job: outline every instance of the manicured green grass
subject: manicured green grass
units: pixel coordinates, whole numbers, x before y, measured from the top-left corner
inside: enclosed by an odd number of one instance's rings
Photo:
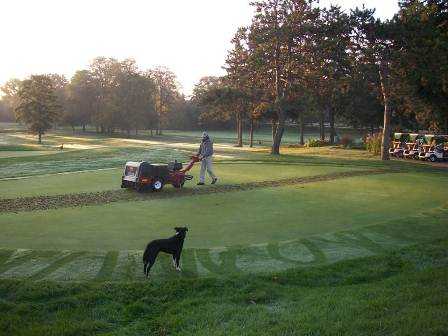
[[[260,141],[264,145],[268,145],[272,140],[272,129],[268,126],[259,126],[254,132],[254,142],[255,146],[258,146]],[[169,130],[164,131],[164,135],[169,137],[190,138],[197,141],[200,138],[202,131],[188,131]],[[236,138],[236,132],[225,130],[221,131],[212,130],[208,132],[214,139],[223,142],[234,143]],[[282,142],[286,144],[297,144],[299,140],[299,134],[298,127],[288,126],[285,129]],[[360,142],[364,132],[349,128],[339,128],[335,130],[340,137],[345,136],[343,135],[351,136],[355,142]],[[306,142],[310,139],[319,139],[320,137],[319,131],[317,127],[306,127],[304,138]],[[244,129],[243,134],[243,143],[247,145],[249,144],[249,137],[250,135],[248,131]],[[329,129],[325,129],[326,139],[329,140]]]
[[[444,335],[448,327],[448,288],[446,280],[448,276],[448,256],[446,247],[448,240],[444,239],[379,256],[346,261],[330,265],[272,273],[268,275],[244,275],[221,279],[217,278],[167,281],[161,283],[105,282],[59,283],[43,281],[0,281],[0,332],[7,335],[226,335]]]
[[[288,240],[261,244],[207,248],[201,245],[198,249],[185,246],[182,255],[181,263],[183,270],[180,274],[174,271],[171,258],[165,254],[160,255],[151,271],[151,281],[162,282],[172,279],[185,279],[209,277],[231,277],[241,274],[257,274],[326,264],[351,259],[381,254],[418,243],[431,241],[447,235],[447,227],[445,223],[448,213],[448,207],[434,208],[415,215],[387,221],[376,225],[360,226],[331,233],[327,232]],[[145,281],[142,269],[142,250],[77,251],[64,250],[0,249],[0,279],[16,279],[66,281]]]
[[[0,159],[3,158],[9,158],[26,157],[43,155],[56,154],[58,153],[54,151],[50,151],[26,150],[19,150],[17,151],[0,151]]]
[[[121,168],[93,171],[74,173],[37,176],[29,178],[8,180],[0,180],[0,198],[10,198],[45,195],[54,195],[71,193],[90,192],[120,189],[122,172],[125,165]],[[219,177],[219,184],[235,184],[258,181],[282,179],[290,177],[307,176],[317,175],[341,171],[349,171],[354,168],[344,166],[340,167],[324,166],[310,166],[286,164],[280,165],[267,164],[265,165],[241,162],[240,164],[235,163],[229,164],[215,164],[215,172]],[[195,176],[195,180],[186,183],[185,188],[197,188],[196,184],[199,173],[199,163],[188,173]],[[171,185],[167,185],[165,192],[176,192]]]
[[[448,227],[447,170],[403,161],[380,162],[365,151],[331,147],[304,149],[282,147],[283,156],[268,156],[269,133],[264,129],[262,144],[255,149],[231,147],[233,132],[214,133],[220,189],[207,185],[203,194],[196,194],[196,179],[186,185],[192,192],[176,198],[182,192],[169,186],[158,198],[148,192],[147,200],[121,202],[92,206],[0,214],[0,334],[11,335],[407,335],[443,335],[448,329],[448,253]],[[118,192],[122,167],[127,160],[145,159],[154,162],[165,162],[175,159],[185,161],[197,148],[197,134],[184,132],[151,139],[128,140],[93,134],[72,134],[59,130],[44,137],[44,146],[34,146],[35,139],[21,132],[8,131],[0,134],[0,145],[11,149],[29,146],[40,151],[48,150],[58,154],[0,158],[0,178],[35,175],[31,178],[0,182],[0,199],[104,191]],[[190,227],[182,256],[182,273],[174,272],[169,255],[161,254],[151,272],[151,281],[143,278],[141,252],[149,240],[169,236],[178,224]],[[309,183],[238,189],[229,186],[295,177],[383,168],[384,174],[342,178]],[[287,131],[286,141],[295,142],[295,134]],[[62,153],[55,150],[62,142],[68,147]],[[54,173],[91,170],[95,171],[60,175]],[[198,166],[191,173],[198,177]]]
[[[80,208],[71,208],[0,215],[0,246],[40,249],[112,250],[142,249],[148,240],[169,235],[174,226],[185,225],[191,229],[185,247],[210,247],[262,243],[301,238],[311,235],[371,225],[406,216],[415,215],[425,210],[443,206],[447,203],[445,186],[448,182],[448,175],[415,174],[395,174],[358,177],[300,185],[236,192],[151,200],[151,194],[148,194],[148,201],[118,203]],[[415,193],[415,185],[432,185]]]

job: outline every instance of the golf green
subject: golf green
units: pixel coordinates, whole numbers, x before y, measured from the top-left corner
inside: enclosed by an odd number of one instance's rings
[[[4,214],[0,215],[0,247],[60,250],[141,250],[149,240],[170,235],[174,226],[186,226],[190,228],[185,248],[208,248],[277,242],[303,238],[309,236],[379,224],[433,210],[447,205],[445,186],[448,182],[448,176],[428,173],[387,174],[345,178],[328,181],[243,191],[237,191],[180,197],[173,197],[135,202],[123,202],[96,206]],[[431,188],[415,191],[415,185],[430,184]]]
[[[120,189],[122,168],[100,170],[83,172],[43,175],[19,179],[0,180],[0,199],[5,198],[11,198],[46,195],[57,195],[71,193],[91,192]],[[345,166],[340,167],[335,166],[295,165],[249,164],[242,164],[215,164],[216,173],[219,177],[219,184],[230,184],[280,179],[291,177],[316,175],[340,171],[347,171],[360,168]],[[195,165],[189,173],[197,178],[199,174],[199,165]],[[196,188],[195,180],[186,183],[186,187],[191,188]],[[167,189],[171,189],[170,185]]]

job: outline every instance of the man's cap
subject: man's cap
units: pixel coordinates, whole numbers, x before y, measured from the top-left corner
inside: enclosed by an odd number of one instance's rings
[[[208,137],[208,133],[204,131],[202,134],[202,139],[204,139]]]

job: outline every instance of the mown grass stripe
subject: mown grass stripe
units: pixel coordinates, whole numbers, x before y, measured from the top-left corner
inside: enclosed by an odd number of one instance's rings
[[[334,237],[341,239],[341,242],[345,242],[353,246],[361,246],[372,252],[377,253],[384,253],[384,248],[380,245],[367,238],[367,237],[358,232],[353,231],[347,232],[349,231],[343,231],[341,232],[334,233]]]
[[[0,269],[7,260],[11,257],[14,252],[13,250],[0,250]]]
[[[313,256],[313,259],[309,261],[300,261],[295,259],[289,258],[280,253],[279,246],[278,244],[268,244],[267,248],[269,255],[274,259],[291,264],[298,266],[305,266],[312,265],[321,264],[326,262],[326,257],[324,253],[313,243],[309,240],[305,239],[301,239],[296,242],[306,247]]]
[[[164,253],[160,252],[155,262],[155,263],[159,263],[160,267],[160,270],[159,277],[168,278],[178,277],[177,276],[177,272],[174,267],[173,264],[172,260],[172,256]]]
[[[19,253],[20,253],[20,250],[15,250],[10,254],[3,264],[0,264],[0,273],[3,273],[16,266],[19,265],[29,258],[30,254],[33,253],[29,250],[26,250],[19,256],[11,260],[14,256],[14,254]]]
[[[104,258],[103,264],[95,279],[96,280],[104,281],[105,280],[110,280],[117,264],[118,258],[118,251],[111,251],[107,252]]]
[[[217,252],[213,250],[197,250],[196,255],[203,267],[204,267],[211,272],[221,276],[227,274],[233,274],[241,272],[236,266],[236,261],[238,250],[235,249],[230,251],[226,250],[221,251]],[[211,253],[217,254],[215,256],[221,263],[217,263],[212,259]]]
[[[265,181],[238,184],[206,186],[200,189],[196,188],[192,189],[184,188],[159,193],[143,194],[126,190],[112,190],[99,192],[41,196],[7,199],[0,199],[0,213],[54,209],[68,207],[89,206],[124,201],[149,201],[159,199],[197,195],[204,195],[220,193],[243,191],[265,188],[271,188],[320,182],[335,180],[345,178],[366,176],[393,173],[398,173],[397,171],[381,169],[375,170],[359,170],[343,172],[338,172],[320,175],[296,177]]]
[[[252,273],[267,272],[280,271],[286,269],[290,267],[290,265],[280,260],[272,258],[269,253],[267,247],[269,246],[266,244],[259,244],[255,245],[251,245],[250,247],[241,249],[240,253],[237,254],[236,265],[238,269],[242,272],[247,273]]]
[[[59,258],[61,253],[57,251],[36,250],[32,250],[26,254],[27,257],[22,259],[20,263],[9,269],[1,274],[1,278],[27,278],[43,269],[55,261]]]
[[[181,259],[181,264],[182,270],[181,274],[182,278],[197,278],[198,276],[198,271],[195,256],[195,250],[186,250],[182,252]]]
[[[40,280],[44,278],[65,265],[73,261],[79,257],[87,253],[85,252],[72,252],[74,253],[65,254],[59,259],[45,268],[28,278],[30,280]]]
[[[177,271],[173,263],[173,260],[171,255],[160,253],[156,260],[156,264],[154,268],[154,277],[158,279],[170,279],[191,278],[195,278],[199,275],[197,275],[196,261],[194,257],[194,250],[183,250],[181,257],[180,265],[181,267],[181,272]],[[159,263],[159,267],[157,267],[157,263]],[[153,274],[153,270],[151,270],[151,274]]]

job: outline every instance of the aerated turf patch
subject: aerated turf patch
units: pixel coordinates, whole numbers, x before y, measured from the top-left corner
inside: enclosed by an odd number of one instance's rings
[[[288,178],[276,180],[237,184],[208,186],[201,189],[190,189],[186,188],[158,193],[150,193],[142,194],[129,190],[114,190],[99,192],[71,194],[48,196],[29,197],[9,199],[0,199],[0,213],[41,210],[96,205],[124,201],[146,201],[165,198],[222,193],[236,191],[246,191],[256,189],[280,187],[290,185],[295,185],[334,180],[353,177],[397,173],[397,171],[391,170],[380,169],[378,170],[365,170],[341,172],[312,176]]]

